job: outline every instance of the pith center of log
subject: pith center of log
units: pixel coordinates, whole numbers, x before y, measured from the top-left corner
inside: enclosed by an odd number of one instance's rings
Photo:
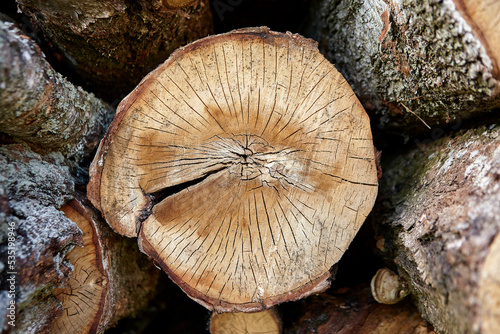
[[[278,186],[285,187],[288,185],[296,186],[300,186],[301,179],[296,172],[302,169],[295,155],[300,150],[278,146],[274,146],[269,143],[263,138],[257,135],[244,135],[235,135],[234,138],[225,138],[217,136],[213,144],[214,147],[220,147],[221,153],[227,157],[227,161],[229,172],[238,176],[244,181],[249,181],[257,179],[264,185],[274,187],[278,192]]]

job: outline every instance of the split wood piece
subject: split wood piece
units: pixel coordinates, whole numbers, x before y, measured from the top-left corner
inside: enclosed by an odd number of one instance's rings
[[[256,334],[260,333],[273,334],[277,334],[281,333],[281,323],[277,311],[273,308],[264,311],[252,313],[213,313],[210,322],[210,334],[224,334],[241,333]]]
[[[110,106],[78,87],[69,82],[51,67],[37,45],[20,30],[11,23],[0,21],[0,111],[0,130],[14,137],[36,144],[44,150],[58,151],[77,162],[96,148],[99,140],[104,134],[114,114],[114,110]]]
[[[486,113],[500,106],[500,5],[499,1],[479,0],[421,1],[417,0],[399,1],[373,0],[360,4],[347,0],[321,0],[314,3],[308,27],[308,35],[319,41],[327,58],[333,62],[351,85],[363,104],[382,129],[404,134],[426,131],[425,123],[432,127],[443,125]]]
[[[408,301],[404,301],[396,305],[387,305],[376,303],[371,297],[369,287],[361,285],[350,289],[342,288],[330,294],[323,294],[312,297],[305,301],[298,310],[302,316],[298,319],[289,319],[290,326],[285,328],[285,332],[301,334],[309,333],[326,334],[334,333],[338,334],[383,333],[428,334],[436,334],[431,325],[421,317],[416,307]],[[288,320],[284,317],[284,322]]]
[[[212,16],[208,0],[197,0],[193,7],[193,1],[183,0],[117,0],[113,1],[93,0],[70,2],[63,0],[42,1],[34,0],[16,0],[20,11],[27,15],[36,30],[43,32],[42,36],[52,48],[53,57],[78,74],[87,87],[99,96],[109,101],[118,101],[131,91],[146,74],[160,64],[177,48],[190,42],[213,33]],[[189,8],[180,8],[189,5]]]
[[[372,208],[377,192],[377,171],[368,117],[345,80],[318,51],[315,42],[297,35],[277,33],[264,27],[243,29],[201,40],[176,51],[164,64],[148,75],[134,91],[122,101],[108,133],[102,142],[91,167],[91,180],[88,186],[89,197],[115,231],[130,237],[138,235],[140,248],[155,260],[188,295],[208,308],[220,311],[258,311],[284,301],[295,300],[327,288],[330,268],[339,260]]]
[[[378,247],[386,260],[393,260],[398,269],[398,273],[406,280],[418,307],[422,313],[435,327],[437,331],[445,333],[497,333],[500,326],[500,285],[498,260],[500,256],[499,238],[500,222],[500,126],[477,128],[433,142],[427,143],[395,157],[387,157],[381,184],[380,201],[374,216],[374,228],[378,237]]]
[[[61,208],[65,215],[77,224],[83,233],[83,247],[74,248],[68,255],[67,260],[75,267],[67,288],[55,290],[53,294],[63,303],[63,315],[54,321],[51,328],[51,333],[102,333],[120,319],[145,307],[154,292],[159,272],[152,265],[137,249],[135,243],[117,236],[86,207],[79,201],[74,200]]]

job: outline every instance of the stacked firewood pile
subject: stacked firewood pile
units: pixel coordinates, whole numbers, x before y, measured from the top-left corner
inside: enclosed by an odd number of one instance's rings
[[[500,321],[500,3],[484,1],[440,1],[224,0],[54,1],[8,0],[0,6],[0,327],[2,333],[145,333],[160,329],[169,333],[496,333]]]

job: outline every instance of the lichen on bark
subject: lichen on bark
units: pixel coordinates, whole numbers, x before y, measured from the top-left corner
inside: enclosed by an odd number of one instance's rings
[[[320,42],[321,49],[346,78],[368,111],[377,116],[378,125],[385,129],[401,129],[402,125],[408,133],[425,128],[419,117],[431,126],[442,125],[454,120],[467,118],[482,111],[488,111],[500,105],[498,78],[494,76],[495,71],[492,60],[472,29],[457,9],[452,0],[441,1],[433,0],[424,2],[413,0],[388,2],[383,0],[347,1],[317,0],[308,33]]]
[[[30,333],[43,332],[51,321],[47,320],[58,315],[62,310],[61,305],[50,296],[50,292],[56,287],[66,285],[73,268],[65,259],[66,254],[76,245],[82,245],[81,232],[75,224],[56,209],[74,196],[74,183],[68,167],[64,163],[64,159],[61,153],[53,153],[43,156],[33,152],[25,145],[15,144],[0,146],[0,201],[1,205],[0,238],[0,274],[1,278],[0,293],[0,308],[5,311],[10,300],[5,292],[8,291],[6,280],[8,272],[15,272],[16,286],[15,298],[18,314],[16,331]],[[15,234],[15,262],[14,269],[7,265],[9,227]],[[39,319],[35,324],[24,320],[32,318]],[[41,308],[46,311],[41,313]],[[5,326],[4,322],[0,327]]]

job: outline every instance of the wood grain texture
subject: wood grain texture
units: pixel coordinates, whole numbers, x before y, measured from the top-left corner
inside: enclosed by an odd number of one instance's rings
[[[218,314],[216,313],[212,314],[210,322],[210,334],[216,334],[246,333],[248,334],[277,334],[281,333],[281,324],[279,316],[276,310],[272,308],[264,311],[252,313],[222,313]]]
[[[75,247],[65,259],[74,266],[73,273],[67,287],[55,290],[53,294],[63,305],[62,316],[53,321],[50,333],[103,333],[123,318],[132,315],[145,308],[155,292],[159,272],[147,258],[139,251],[135,242],[113,233],[107,225],[88,204],[84,199],[70,201],[60,209],[67,217],[76,223],[83,233],[83,247]],[[79,193],[77,197],[82,197]]]
[[[103,266],[102,249],[102,245],[96,234],[95,226],[80,212],[81,207],[78,207],[73,201],[73,205],[65,205],[61,209],[67,217],[77,224],[83,234],[83,247],[78,247],[72,250],[66,258],[74,267],[72,275],[67,288],[55,290],[54,295],[63,304],[63,313],[61,317],[55,319],[51,327],[51,333],[96,333],[99,327],[107,294],[109,290],[108,278]]]
[[[117,115],[92,164],[89,197],[116,232],[129,236],[138,236],[141,249],[156,260],[177,284],[193,298],[210,309],[254,311],[325,289],[330,267],[339,260],[372,207],[377,191],[377,174],[368,117],[345,80],[318,51],[315,43],[298,35],[274,33],[265,28],[244,29],[198,41],[178,51],[141,83],[119,106]]]

